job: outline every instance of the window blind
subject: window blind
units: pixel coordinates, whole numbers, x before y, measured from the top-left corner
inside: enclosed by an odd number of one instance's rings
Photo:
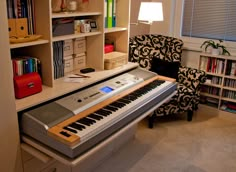
[[[183,36],[212,39],[220,39],[230,41],[236,41],[236,0],[185,0],[184,3],[183,19],[182,28],[182,36]]]

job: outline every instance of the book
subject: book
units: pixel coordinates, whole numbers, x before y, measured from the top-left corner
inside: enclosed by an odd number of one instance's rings
[[[116,0],[112,0],[112,27],[116,27]]]
[[[104,5],[104,20],[105,26],[103,27],[108,28],[108,24],[107,21],[108,23],[107,18],[107,0],[105,0]]]
[[[113,7],[112,2],[114,0],[107,0],[107,24],[108,28],[112,28],[112,5]]]

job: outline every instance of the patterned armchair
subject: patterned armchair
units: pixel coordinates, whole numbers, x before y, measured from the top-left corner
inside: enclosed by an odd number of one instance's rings
[[[156,116],[159,116],[184,112],[187,112],[187,120],[192,121],[193,111],[197,109],[200,98],[200,88],[201,84],[205,82],[206,78],[206,73],[203,71],[186,67],[180,65],[178,72],[177,79],[178,83],[177,90],[177,94],[173,97],[167,102],[160,106],[149,118],[149,127],[152,128]],[[148,70],[150,70],[153,62],[153,58],[158,58],[170,62],[181,62],[182,49],[183,45],[183,41],[179,39],[171,37],[160,35],[148,34],[150,35],[141,35],[135,36],[129,39],[129,61],[139,63],[139,66]]]

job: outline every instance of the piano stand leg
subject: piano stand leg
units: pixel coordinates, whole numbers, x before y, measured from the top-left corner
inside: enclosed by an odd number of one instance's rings
[[[189,110],[187,113],[187,121],[192,121],[193,113],[194,112]]]
[[[153,124],[155,119],[155,114],[153,112],[153,114],[149,116],[148,120],[148,124],[149,128],[153,128]]]

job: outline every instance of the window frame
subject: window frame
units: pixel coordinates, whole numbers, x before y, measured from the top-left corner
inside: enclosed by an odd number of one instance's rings
[[[179,38],[183,40],[184,42],[184,49],[186,49],[198,51],[202,51],[202,49],[200,47],[203,42],[210,39],[200,38],[189,37],[183,36],[181,35],[183,18],[182,19],[183,14],[184,4],[184,0],[178,0],[175,4],[175,15],[174,32],[174,36]],[[224,41],[223,43],[232,55],[236,55],[236,42],[228,41]]]

